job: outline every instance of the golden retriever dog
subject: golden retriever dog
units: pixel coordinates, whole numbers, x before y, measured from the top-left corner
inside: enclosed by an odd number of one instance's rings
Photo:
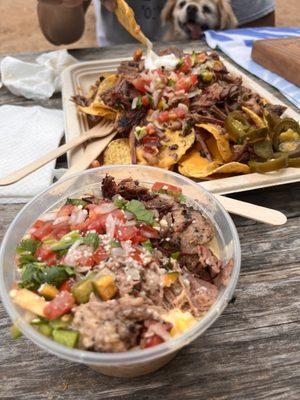
[[[168,24],[169,28],[164,35],[163,40],[167,41],[188,39],[195,40],[199,39],[203,35],[203,31],[210,29],[219,29],[221,30],[233,28],[237,27],[237,20],[235,16],[229,0],[168,0],[162,11],[161,16],[162,21],[164,24]]]

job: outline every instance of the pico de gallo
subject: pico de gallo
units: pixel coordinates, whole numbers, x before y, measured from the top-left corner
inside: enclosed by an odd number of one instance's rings
[[[117,183],[112,176],[106,176],[101,183],[102,196],[90,195],[79,198],[70,198],[59,208],[42,215],[34,222],[16,249],[17,281],[10,293],[14,303],[23,309],[29,322],[42,334],[65,346],[100,352],[119,352],[139,348],[143,349],[157,345],[182,334],[204,315],[215,302],[220,287],[229,281],[233,261],[223,263],[213,252],[210,246],[215,234],[211,222],[198,210],[191,206],[179,187],[158,181],[150,189],[129,178]]]

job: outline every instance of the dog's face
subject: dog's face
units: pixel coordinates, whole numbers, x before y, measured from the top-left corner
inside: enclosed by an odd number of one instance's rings
[[[236,25],[236,20],[230,4],[228,0],[168,0],[162,12],[162,18],[163,22],[171,22],[177,37],[176,38],[196,40],[200,38],[205,30],[232,27]]]

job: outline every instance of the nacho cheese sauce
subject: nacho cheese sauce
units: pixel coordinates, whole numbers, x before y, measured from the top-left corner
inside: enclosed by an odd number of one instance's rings
[[[15,304],[25,310],[27,320],[42,334],[65,346],[100,352],[120,352],[151,347],[183,334],[200,320],[215,302],[220,288],[228,282],[233,265],[231,260],[227,263],[222,262],[213,251],[215,239],[215,233],[211,222],[183,196],[180,188],[166,183],[156,182],[150,189],[129,178],[117,184],[112,176],[106,176],[101,183],[101,197],[91,194],[85,197],[68,199],[62,207],[42,215],[29,229],[16,250],[16,263],[19,276],[10,294]]]

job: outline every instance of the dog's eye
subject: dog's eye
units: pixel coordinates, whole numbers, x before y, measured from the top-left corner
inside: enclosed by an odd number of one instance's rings
[[[209,6],[205,5],[203,7],[203,12],[209,14],[212,12]]]
[[[179,7],[182,8],[186,5],[186,1],[182,1],[179,3]]]

